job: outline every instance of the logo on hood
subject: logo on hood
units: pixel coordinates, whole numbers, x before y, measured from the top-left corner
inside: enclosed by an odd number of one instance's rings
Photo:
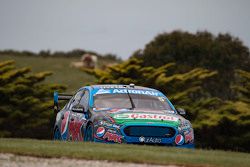
[[[153,120],[157,120],[172,121],[177,122],[178,120],[178,118],[173,116],[160,114],[154,114],[138,113],[125,113],[121,114],[118,114],[114,115],[114,118],[117,119],[138,119]]]

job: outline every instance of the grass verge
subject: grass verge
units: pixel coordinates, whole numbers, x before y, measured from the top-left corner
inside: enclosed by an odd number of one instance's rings
[[[52,141],[42,140],[20,139],[14,139],[0,138],[0,153],[11,153],[21,155],[25,155],[50,158],[53,157],[64,157],[81,159],[94,160],[103,160],[123,162],[143,163],[152,164],[166,165],[170,164],[190,166],[224,166],[233,167],[238,166],[245,167],[250,166],[250,154],[246,153],[224,151],[210,150],[206,150],[194,149],[196,150],[175,148],[152,146],[129,145],[107,144],[94,143],[72,142],[66,142]]]

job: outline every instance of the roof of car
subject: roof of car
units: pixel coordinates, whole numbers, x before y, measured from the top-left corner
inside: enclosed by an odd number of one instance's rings
[[[137,86],[133,84],[128,85],[116,84],[102,84],[100,85],[93,85],[89,86],[92,87],[94,89],[103,89],[107,88],[105,89],[114,88],[126,88],[133,89],[148,90],[154,90],[156,89],[141,86]]]

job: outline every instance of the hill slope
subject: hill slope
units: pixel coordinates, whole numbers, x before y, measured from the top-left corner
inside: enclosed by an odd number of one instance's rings
[[[48,77],[45,82],[50,83],[55,83],[64,84],[68,87],[67,91],[70,92],[74,91],[87,83],[90,83],[94,81],[94,77],[83,72],[78,69],[71,67],[70,66],[71,62],[78,61],[79,61],[79,58],[75,57],[52,57],[30,56],[26,56],[6,55],[0,55],[0,61],[9,60],[13,60],[16,62],[16,66],[19,67],[30,67],[32,70],[32,72],[50,71],[53,72],[53,75]]]

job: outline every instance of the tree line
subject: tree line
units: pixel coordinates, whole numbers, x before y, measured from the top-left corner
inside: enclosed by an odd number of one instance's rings
[[[121,57],[120,59],[117,55],[110,53],[104,54],[100,54],[96,52],[83,50],[81,49],[75,49],[67,52],[59,51],[52,52],[49,50],[43,50],[37,53],[29,51],[22,51],[8,50],[4,50],[0,51],[0,55],[7,55],[24,56],[32,56],[37,57],[35,56],[42,57],[63,57],[67,58],[72,57],[70,58],[75,57],[77,58],[83,56],[84,54],[88,54],[95,55],[101,60],[106,60],[119,61],[117,62],[121,61]]]

